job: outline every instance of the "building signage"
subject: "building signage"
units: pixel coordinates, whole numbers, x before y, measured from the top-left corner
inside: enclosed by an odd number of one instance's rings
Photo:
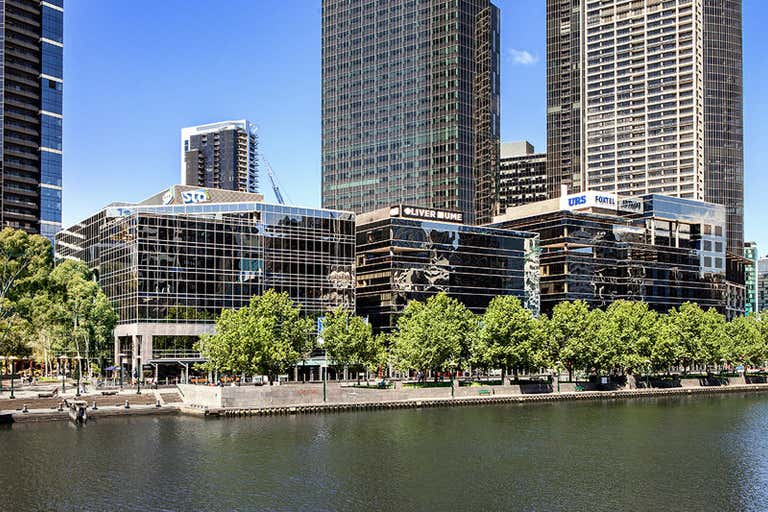
[[[617,210],[617,197],[613,194],[596,191],[586,191],[582,193],[562,196],[560,202],[560,210],[578,210],[592,208],[596,208]]]
[[[181,195],[183,204],[190,204],[206,202],[210,201],[210,196],[207,190],[203,189],[191,191],[185,191],[181,192]]]
[[[174,193],[174,187],[170,187],[168,191],[166,191],[164,195],[162,197],[162,203],[163,205],[167,205],[173,202],[175,194]]]
[[[643,213],[643,208],[642,201],[638,199],[630,198],[624,199],[619,199],[618,210],[625,212],[638,213]]]
[[[131,216],[133,214],[133,210],[131,208],[123,207],[110,207],[106,209],[106,217],[110,218]]]
[[[463,212],[425,208],[408,206],[399,206],[390,208],[390,216],[397,217],[411,218],[463,223]]]

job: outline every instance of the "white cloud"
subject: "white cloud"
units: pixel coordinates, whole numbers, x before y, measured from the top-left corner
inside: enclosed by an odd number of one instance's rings
[[[525,50],[511,49],[507,51],[509,56],[513,63],[521,65],[531,65],[535,64],[539,61],[539,57]]]

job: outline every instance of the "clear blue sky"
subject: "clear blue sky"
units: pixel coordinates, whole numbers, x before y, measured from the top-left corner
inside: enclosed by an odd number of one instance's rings
[[[179,181],[179,132],[182,127],[228,119],[248,118],[259,126],[261,152],[267,156],[292,204],[320,206],[320,0],[135,0],[129,3],[115,0],[67,0],[65,18],[64,225],[75,223],[111,201],[137,201]],[[530,140],[540,150],[545,149],[545,0],[497,0],[502,14],[502,140]],[[760,89],[768,77],[763,59],[768,47],[765,25],[768,20],[768,1],[744,0],[745,152],[746,166],[746,238],[759,241],[761,255],[768,253],[768,188],[763,179],[768,153],[768,122],[768,103]],[[262,190],[271,202],[274,195],[262,175]]]

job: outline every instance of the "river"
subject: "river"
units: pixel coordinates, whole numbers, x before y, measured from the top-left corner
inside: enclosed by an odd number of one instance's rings
[[[644,399],[625,401],[503,405],[206,420],[192,417],[143,417],[103,419],[80,428],[67,423],[22,424],[0,429],[0,510],[132,510],[143,511],[168,510],[367,510],[372,511],[491,510],[686,510],[768,510],[768,394],[726,395],[699,397]]]

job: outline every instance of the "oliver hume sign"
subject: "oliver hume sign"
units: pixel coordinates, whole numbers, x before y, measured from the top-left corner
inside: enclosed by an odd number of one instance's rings
[[[390,216],[394,217],[413,218],[417,219],[434,220],[463,223],[463,216],[462,212],[447,210],[434,209],[401,205],[390,208]]]

